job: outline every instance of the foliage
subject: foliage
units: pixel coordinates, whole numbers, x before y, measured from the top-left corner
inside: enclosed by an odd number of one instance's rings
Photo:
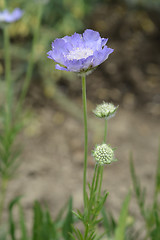
[[[33,217],[32,228],[31,233],[28,229],[27,223],[23,209],[20,203],[20,197],[17,197],[10,203],[9,208],[9,227],[8,225],[9,230],[5,230],[7,231],[1,235],[0,236],[0,240],[9,240],[7,239],[16,240],[44,240],[42,239],[51,240],[58,240],[62,239],[66,240],[70,240],[71,238],[69,234],[70,233],[72,232],[71,227],[75,219],[73,219],[72,206],[72,198],[70,198],[68,202],[61,210],[55,220],[53,220],[51,215],[48,209],[44,210],[43,209],[40,204],[37,200],[34,204],[33,211]],[[18,213],[18,220],[15,214],[14,215],[16,209]],[[0,227],[0,234],[2,230]]]
[[[72,239],[85,240],[87,239],[92,240],[96,240],[101,239],[104,234],[98,235],[96,232],[96,228],[98,224],[102,221],[102,218],[99,218],[99,214],[105,202],[108,195],[107,191],[102,194],[101,193],[101,188],[100,175],[102,168],[102,166],[100,166],[96,165],[92,182],[91,186],[89,183],[89,193],[87,196],[87,204],[86,208],[83,213],[81,211],[77,210],[77,212],[74,212],[75,216],[83,223],[85,229],[84,232],[84,237],[82,234],[77,228],[73,227],[73,234],[71,234],[72,238]]]
[[[103,223],[107,237],[109,238],[107,239],[122,240],[133,240],[138,238],[139,234],[134,228],[134,222],[133,218],[128,215],[128,209],[131,198],[131,192],[129,192],[126,196],[122,204],[122,205],[118,221],[117,222],[113,215],[113,214],[108,212],[108,211],[103,208],[102,209]]]
[[[134,189],[137,201],[140,211],[141,214],[144,220],[146,228],[146,239],[150,239],[155,240],[160,239],[160,204],[159,200],[160,190],[160,148],[159,146],[159,151],[157,165],[157,172],[155,178],[155,187],[153,201],[151,205],[152,206],[146,206],[146,192],[145,188],[142,188],[139,180],[135,172],[134,163],[133,165],[132,155],[131,158],[130,163],[130,167],[133,184]]]

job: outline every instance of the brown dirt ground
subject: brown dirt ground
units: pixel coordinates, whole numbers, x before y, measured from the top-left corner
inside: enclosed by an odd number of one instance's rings
[[[8,199],[14,198],[12,196],[23,195],[22,202],[26,211],[27,217],[31,216],[31,210],[34,200],[38,200],[42,203],[47,204],[54,217],[72,194],[74,201],[74,208],[83,208],[82,197],[83,152],[83,127],[81,122],[75,118],[65,113],[46,106],[36,111],[33,118],[30,121],[23,134],[22,139],[24,147],[22,159],[22,163],[20,167],[17,175],[10,185],[8,193]],[[110,193],[107,200],[106,206],[117,218],[123,200],[128,191],[131,187],[131,180],[129,168],[129,152],[133,152],[135,166],[138,174],[144,186],[147,188],[148,196],[147,202],[151,202],[152,198],[158,149],[158,143],[160,128],[159,122],[155,119],[151,119],[139,112],[126,110],[120,107],[115,118],[109,121],[108,136],[108,142],[114,147],[118,147],[115,154],[119,161],[105,167],[103,184],[103,188],[108,190]],[[95,143],[101,143],[103,134],[102,120],[95,119],[95,128],[89,131],[89,148],[88,171],[88,179],[91,179],[94,166],[94,161],[90,150],[94,148]],[[142,226],[142,221],[139,215],[135,200],[132,200],[130,207],[130,213],[136,218],[136,225]],[[98,128],[96,126],[97,122]]]

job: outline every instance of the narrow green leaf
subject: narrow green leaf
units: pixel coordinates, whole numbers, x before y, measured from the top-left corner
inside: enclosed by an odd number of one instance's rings
[[[24,213],[22,208],[20,204],[18,204],[19,206],[19,214],[20,224],[21,236],[21,240],[28,240],[27,230],[25,222]]]
[[[64,223],[62,227],[62,233],[65,240],[70,240],[71,238],[69,233],[72,233],[73,215],[72,214],[72,198],[70,198],[68,204],[68,212],[66,217],[64,221]]]
[[[115,233],[115,240],[124,240],[125,234],[126,223],[128,214],[128,209],[131,196],[131,195],[130,191],[125,198],[125,199],[122,206],[119,218],[117,227]]]
[[[61,221],[64,213],[68,207],[68,203],[69,202],[65,203],[66,204],[62,207],[57,216],[55,222],[57,222]]]
[[[37,202],[35,202],[34,207],[34,220],[32,232],[32,240],[43,240],[41,233],[41,228],[43,221],[43,214],[40,204]]]
[[[96,236],[95,240],[101,240],[105,234],[106,233],[102,233],[100,236]]]
[[[73,211],[72,212],[78,219],[83,220],[83,216],[77,212]]]
[[[157,195],[160,191],[160,143],[159,145],[158,157],[157,162],[157,170],[155,182],[155,197],[156,199]]]
[[[103,217],[103,221],[102,221],[106,231],[108,237],[114,236],[113,235],[115,228],[116,227],[113,227],[111,216],[107,213],[106,212],[104,208],[104,206],[101,211]]]
[[[87,240],[94,240],[96,235],[95,232],[96,231],[92,231],[88,237]]]
[[[72,238],[78,240],[76,239],[80,240],[83,240],[83,236],[80,231],[80,230],[76,228],[72,225],[72,233],[69,233],[70,236],[72,236]],[[75,234],[76,238],[74,237]],[[74,232],[74,235],[73,234]]]
[[[19,196],[15,198],[10,202],[9,207],[9,230],[11,238],[11,240],[16,240],[15,233],[15,228],[16,230],[15,223],[13,215],[13,208],[19,201],[21,197],[22,196]]]
[[[137,200],[141,213],[141,214],[143,217],[146,223],[147,219],[146,218],[145,203],[145,199],[146,193],[145,189],[141,189],[141,186],[139,180],[136,175],[134,166],[132,158],[132,156],[130,156],[130,169],[133,185]]]
[[[52,221],[49,211],[46,212],[47,226],[49,235],[49,239],[57,240],[58,239],[57,234],[58,236],[57,231],[56,227],[55,222]]]

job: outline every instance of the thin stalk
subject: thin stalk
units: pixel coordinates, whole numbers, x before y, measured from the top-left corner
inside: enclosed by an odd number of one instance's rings
[[[95,164],[94,175],[93,176],[91,189],[91,193],[92,195],[94,188],[95,190],[94,186],[95,188],[95,181],[97,173],[98,164]]]
[[[88,238],[89,228],[88,228],[90,224],[91,211],[94,203],[94,195],[96,184],[97,179],[98,175],[98,167],[100,167],[96,164],[95,166],[94,173],[92,181],[92,183],[90,191],[90,196],[88,206],[88,210],[87,217],[85,225],[85,227],[84,240],[87,240]]]
[[[85,230],[84,240],[87,240],[88,238],[88,232],[89,228],[88,230],[88,225],[87,223]]]
[[[9,36],[8,27],[5,27],[4,30],[4,48],[5,56],[4,54],[5,62],[5,72],[6,90],[6,106],[5,104],[6,111],[5,128],[7,132],[8,130],[8,129],[10,125],[11,121],[11,117],[12,109],[11,110],[12,102],[13,90],[11,76],[11,67],[10,50],[10,43]]]
[[[5,176],[3,179],[2,177],[1,190],[0,188],[1,193],[0,206],[0,223],[1,221],[3,212],[5,200],[6,199],[6,195],[8,183],[8,178],[7,180]]]
[[[4,0],[2,0],[1,5],[1,6],[4,10],[6,7],[6,1]]]
[[[43,9],[43,5],[41,3],[38,7],[37,18],[37,22],[35,28],[33,37],[32,46],[31,54],[29,58],[28,68],[27,71],[26,76],[22,89],[18,104],[17,111],[19,113],[23,104],[25,98],[30,84],[33,70],[34,62],[34,58],[35,50],[38,38],[39,31],[41,22]]]
[[[87,108],[86,91],[86,78],[85,74],[83,75],[82,76],[82,93],[83,107],[84,123],[84,141],[85,139],[84,144],[84,162],[83,179],[83,192],[84,206],[84,210],[86,209],[87,201],[86,182],[87,184],[87,162],[88,146],[88,136],[87,119]]]
[[[106,143],[107,137],[107,127],[108,123],[107,119],[105,119],[105,123],[104,136],[104,143]]]
[[[99,188],[99,192],[98,197],[100,197],[102,185],[103,178],[103,174],[104,166],[100,166],[100,177]]]
[[[159,145],[158,154],[157,165],[157,169],[155,183],[154,197],[154,201],[152,202],[154,202],[153,207],[157,204],[157,200],[159,200],[157,198],[160,191],[160,143]]]
[[[103,174],[104,166],[100,166],[100,177],[99,188],[99,192],[98,196],[100,197],[102,185],[103,178]],[[106,143],[107,139],[107,131],[108,123],[107,119],[105,119],[105,123],[104,134],[104,143]]]
[[[87,221],[89,221],[90,217],[90,213],[92,208],[92,204],[93,200],[92,201],[94,190],[95,192],[95,180],[97,179],[97,175],[98,165],[96,164],[95,166],[94,173],[92,181],[92,183],[90,191],[90,197],[88,207],[88,217]]]
[[[5,82],[6,86],[5,93],[5,108],[4,127],[4,136],[5,142],[8,142],[8,135],[12,122],[12,107],[13,89],[11,75],[11,66],[10,47],[10,43],[8,27],[6,25],[4,28],[4,53],[5,71]],[[0,201],[0,223],[1,221],[3,212],[6,196],[8,181],[8,180],[5,175],[1,174],[1,178]],[[7,6],[6,1],[4,0],[3,3],[4,10]]]
[[[97,175],[95,185],[95,190],[96,192],[99,184],[99,179],[101,166],[99,164],[98,166]]]

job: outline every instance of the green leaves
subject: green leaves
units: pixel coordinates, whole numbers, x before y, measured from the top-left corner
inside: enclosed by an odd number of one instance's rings
[[[157,163],[157,171],[155,179],[155,201],[157,201],[157,197],[160,192],[160,143],[159,145],[159,149]]]
[[[113,237],[115,232],[116,226],[117,224],[111,213],[106,212],[104,206],[101,211],[102,216],[103,218],[103,222],[102,220],[103,224],[103,225],[105,229],[105,231],[106,233],[109,238]]]
[[[130,191],[125,198],[125,199],[122,206],[119,218],[117,227],[115,233],[115,240],[124,240],[126,226],[128,214],[128,208],[130,201],[131,195]]]
[[[48,210],[43,211],[39,203],[37,202],[35,202],[34,207],[34,219],[32,231],[32,240],[52,239],[58,240],[58,235],[56,229],[56,223],[52,221],[50,214]]]
[[[146,192],[145,188],[142,188],[139,180],[136,175],[135,170],[133,163],[132,156],[130,156],[130,169],[133,185],[137,200],[142,216],[145,218],[146,213],[145,212],[145,206],[144,208],[145,204]]]
[[[141,187],[140,182],[137,176],[136,177],[135,169],[134,167],[132,157],[130,160],[130,168],[132,179],[133,185],[137,200],[140,211],[143,218],[145,222],[147,235],[146,238],[147,240],[149,236],[151,240],[155,240],[160,239],[160,203],[158,198],[160,193],[160,148],[159,146],[159,151],[157,165],[157,171],[155,179],[155,189],[154,196],[152,204],[148,207],[146,207],[145,201],[146,197],[146,193],[145,189]]]
[[[13,116],[8,115],[8,114],[5,109],[1,109],[0,115],[2,119],[2,129],[0,129],[0,177],[3,178],[8,178],[8,179],[12,178],[18,165],[18,159],[21,152],[20,148],[15,144],[17,136],[21,130],[23,126],[23,124],[21,120],[17,117],[16,120],[13,120]],[[10,118],[8,121],[8,117]]]
[[[103,224],[105,228],[106,232],[106,234],[110,240],[111,239],[117,240],[132,239],[130,238],[126,238],[126,231],[128,226],[127,222],[128,214],[128,209],[131,197],[131,193],[129,192],[126,196],[123,202],[119,218],[117,223],[111,213],[107,213],[104,209],[105,208],[102,208]]]
[[[72,209],[72,198],[69,199],[68,207],[68,211],[65,219],[64,222],[62,229],[62,233],[65,240],[71,240],[71,235],[70,235],[72,232],[73,216]]]
[[[25,217],[24,211],[20,203],[20,201],[21,197],[17,197],[10,203],[9,208],[9,234],[11,238],[11,240],[45,240],[70,240],[73,238],[71,237],[72,231],[72,225],[74,222],[72,210],[72,198],[70,198],[68,202],[58,215],[55,221],[54,222],[49,211],[47,210],[43,210],[39,202],[35,202],[34,205],[33,210],[33,214],[32,231],[30,235],[28,232],[27,224]],[[16,216],[15,215],[15,209],[18,213],[18,221]],[[17,238],[16,232],[17,234],[17,229],[19,233],[19,235]],[[66,210],[68,212],[65,214]]]
[[[95,165],[94,176],[93,174],[92,185],[88,184],[89,190],[89,192],[87,196],[86,204],[86,208],[85,208],[83,213],[78,210],[77,209],[77,213],[73,212],[78,219],[83,223],[84,227],[84,232],[83,236],[82,234],[79,230],[79,229],[73,227],[73,230],[72,239],[85,240],[96,240],[101,239],[102,235],[100,236],[96,233],[96,229],[98,224],[102,222],[102,218],[99,218],[99,214],[105,202],[108,195],[108,192],[101,193],[102,178],[103,172],[103,166],[99,166],[99,164]]]

